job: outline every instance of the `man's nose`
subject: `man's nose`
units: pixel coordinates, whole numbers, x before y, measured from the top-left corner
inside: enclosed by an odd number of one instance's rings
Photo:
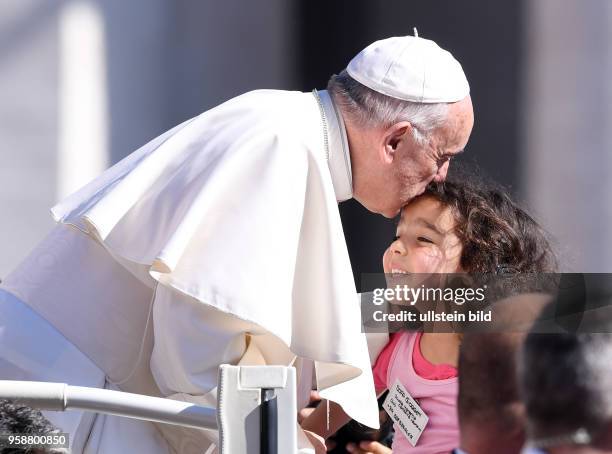
[[[450,160],[448,160],[445,162],[439,167],[434,179],[435,182],[441,182],[445,181],[450,163]]]

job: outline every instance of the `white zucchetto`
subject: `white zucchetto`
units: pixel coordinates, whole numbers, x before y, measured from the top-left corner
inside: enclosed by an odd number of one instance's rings
[[[423,103],[447,103],[460,101],[468,95],[470,91],[468,82],[460,64],[449,52],[441,48],[433,41],[413,36],[395,37],[377,41],[367,47],[351,60],[346,69],[351,77],[371,89],[388,96],[408,101]]]

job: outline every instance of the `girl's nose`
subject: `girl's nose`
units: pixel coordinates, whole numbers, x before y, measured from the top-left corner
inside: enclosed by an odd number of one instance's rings
[[[391,250],[393,254],[404,255],[406,254],[406,249],[400,239],[396,239],[391,245]]]

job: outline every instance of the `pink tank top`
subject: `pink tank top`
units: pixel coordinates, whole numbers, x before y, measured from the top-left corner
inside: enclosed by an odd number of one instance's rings
[[[458,388],[458,381],[457,377],[442,379],[429,379],[419,376],[416,372],[413,365],[413,353],[420,364],[424,359],[420,353],[419,347],[414,345],[420,338],[420,333],[402,332],[397,334],[389,346],[394,345],[393,351],[389,359],[385,387],[390,388],[397,379],[418,403],[430,419],[415,448],[410,444],[399,428],[395,426],[395,436],[392,448],[394,453],[427,454],[448,453],[459,445],[459,431],[456,407]],[[375,377],[381,375],[382,369],[386,369],[386,364],[379,364],[378,360],[374,372]],[[442,366],[447,368],[451,366]]]

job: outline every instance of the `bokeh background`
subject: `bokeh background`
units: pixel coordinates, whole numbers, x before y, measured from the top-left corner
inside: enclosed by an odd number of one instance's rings
[[[49,207],[152,138],[188,118],[250,89],[267,88],[308,91],[325,87],[328,77],[344,68],[352,56],[375,39],[411,33],[415,25],[422,37],[431,38],[453,53],[462,64],[472,87],[476,124],[463,160],[479,166],[484,174],[506,186],[538,218],[554,238],[564,271],[612,272],[612,2],[608,0],[425,0],[333,0],[3,0],[0,4],[0,261],[0,277],[7,274],[52,227]],[[369,213],[352,200],[340,206],[356,278],[363,272],[380,272],[380,257],[395,232],[393,222]]]

